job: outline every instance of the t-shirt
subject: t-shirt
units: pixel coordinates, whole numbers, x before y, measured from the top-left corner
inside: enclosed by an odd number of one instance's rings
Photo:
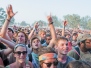
[[[0,50],[0,57],[3,59],[1,60],[5,60],[7,57],[4,53],[4,49],[2,50]]]
[[[85,52],[85,53],[80,50],[80,54],[81,58],[78,60],[90,61],[91,63],[91,53],[89,51]]]
[[[4,53],[4,49],[2,50],[0,50],[0,56],[2,59],[5,66],[9,64],[9,62],[6,55]]]
[[[89,51],[85,52],[85,53],[80,50],[80,47],[79,50],[80,54],[78,53],[77,55],[77,53],[74,49],[69,52],[68,51],[68,56],[70,56],[76,59],[76,60],[80,60],[89,61],[91,62],[91,53]],[[78,56],[78,54],[79,54],[79,55]]]
[[[41,45],[43,46],[48,46],[46,42]]]
[[[32,61],[34,68],[39,68],[39,65],[38,54],[37,54],[33,52],[32,53]]]
[[[71,57],[67,56],[67,59],[66,63],[63,63],[59,61],[57,67],[58,68],[65,68],[68,63],[72,61],[75,61],[75,59]]]

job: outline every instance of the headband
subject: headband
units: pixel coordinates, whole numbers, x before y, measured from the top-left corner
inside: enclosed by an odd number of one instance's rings
[[[15,45],[14,50],[15,51],[17,47],[21,46],[26,48],[27,51],[27,48],[25,44],[19,43],[20,44]]]
[[[39,61],[45,60],[48,59],[57,58],[57,55],[54,53],[47,53],[39,56]]]

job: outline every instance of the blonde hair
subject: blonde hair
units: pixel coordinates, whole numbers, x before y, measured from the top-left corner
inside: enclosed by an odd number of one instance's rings
[[[46,35],[46,31],[42,30],[40,30],[38,34],[40,35],[41,33],[45,33]]]

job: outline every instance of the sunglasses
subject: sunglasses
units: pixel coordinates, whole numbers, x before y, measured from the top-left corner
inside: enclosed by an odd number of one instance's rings
[[[27,54],[27,51],[22,51],[24,52],[18,51],[13,53],[20,55],[23,54],[23,55]]]
[[[51,67],[52,63],[54,66],[57,66],[58,62],[56,62],[58,61],[54,62],[50,63],[52,62],[47,63],[43,62],[44,63],[48,66],[46,67]]]

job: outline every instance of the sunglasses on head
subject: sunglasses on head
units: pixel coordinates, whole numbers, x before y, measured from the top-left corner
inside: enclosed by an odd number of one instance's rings
[[[43,62],[44,63],[48,66],[46,67],[51,67],[52,63],[54,66],[57,66],[58,62],[56,62],[58,61],[54,62],[50,63],[52,62],[47,63]]]
[[[28,52],[26,51],[22,51],[24,52],[18,51],[13,53],[20,55],[22,54],[24,55]]]

